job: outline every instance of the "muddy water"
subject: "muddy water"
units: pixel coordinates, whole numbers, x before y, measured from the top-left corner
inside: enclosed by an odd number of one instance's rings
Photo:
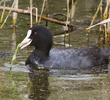
[[[64,70],[57,71],[53,70],[49,72],[49,71],[42,70],[38,71],[34,71],[33,73],[30,73],[28,69],[25,65],[25,61],[28,56],[33,49],[34,48],[25,48],[24,50],[20,50],[18,53],[17,58],[13,66],[13,72],[11,77],[9,73],[10,62],[12,57],[11,56],[15,49],[17,44],[20,43],[25,36],[27,31],[29,27],[29,16],[20,14],[19,13],[18,17],[16,29],[12,29],[12,19],[10,16],[7,22],[7,23],[1,31],[0,29],[0,53],[2,56],[0,55],[0,100],[109,100],[110,96],[110,80],[109,73],[97,74],[82,74],[78,73],[74,75],[71,71],[62,71]],[[81,28],[75,31],[70,32],[70,39],[71,43],[70,43],[72,47],[79,47],[86,46],[88,45],[87,40],[87,32],[85,29],[90,23],[92,17],[96,10],[99,0],[77,0],[76,10],[75,13],[74,17],[72,20],[73,24],[81,26]],[[57,17],[53,15],[55,15],[60,13],[62,14],[66,14],[66,1],[64,0],[49,0],[49,16],[52,17]],[[64,32],[64,28],[60,25],[53,23],[48,22],[48,27],[52,32],[54,34],[60,34]],[[96,45],[97,43],[97,28],[96,28],[94,29],[93,29],[90,36],[90,40],[89,44],[92,45]],[[64,39],[62,36],[55,36],[54,39],[54,43],[55,41],[54,47],[63,47],[64,41],[63,43]],[[19,4],[20,6],[18,7],[25,9],[29,6],[29,2],[26,0],[20,0]],[[43,0],[34,0],[34,6],[39,7],[39,9],[41,9],[42,1]],[[6,4],[11,6],[11,0],[7,0]],[[66,37],[66,43],[68,47],[68,37]],[[45,21],[41,21],[42,25],[45,25]],[[60,19],[64,20],[61,15]]]

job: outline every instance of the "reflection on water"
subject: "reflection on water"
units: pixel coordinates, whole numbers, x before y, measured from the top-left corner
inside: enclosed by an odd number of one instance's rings
[[[48,89],[49,83],[48,79],[49,75],[49,71],[45,70],[32,70],[31,68],[31,72],[29,74],[30,81],[32,82],[32,88],[31,86],[30,91],[29,98],[31,98],[33,100],[47,100],[48,96],[49,98],[50,91]]]
[[[15,86],[13,86],[13,82],[11,82],[10,77],[9,71],[10,63],[12,57],[12,53],[15,49],[16,45],[22,41],[26,34],[29,27],[29,18],[26,16],[19,14],[16,29],[12,29],[12,19],[9,17],[8,21],[3,30],[0,30],[0,100],[109,100],[110,98],[110,77],[109,73],[104,73],[108,70],[105,70],[99,69],[96,75],[95,71],[96,69],[91,72],[93,72],[92,74],[88,74],[90,70],[85,71],[88,73],[84,74],[85,70],[81,73],[80,71],[70,70],[50,70],[52,71],[44,70],[35,70],[31,69],[30,73],[29,71],[25,65],[25,61],[29,55],[32,50],[31,48],[27,48],[23,50],[18,52],[17,58],[13,66],[13,81],[15,82]],[[100,0],[77,0],[77,5],[75,10],[74,19],[72,19],[72,24],[76,24],[82,26],[80,27],[84,27],[81,30],[79,29],[70,33],[71,47],[75,47],[87,46],[87,35],[86,37],[87,32],[84,28],[88,27],[89,24]],[[49,16],[52,17],[53,15],[61,13],[62,14],[66,14],[66,4],[65,0],[49,0]],[[48,27],[52,32],[54,34],[58,34],[64,32],[64,28],[62,26],[48,22]],[[62,35],[58,36],[58,35],[54,37],[55,43],[54,47],[63,47],[63,41],[64,39]],[[96,38],[97,29],[93,29],[91,33],[90,39],[90,43],[91,45],[95,44],[96,46]],[[19,4],[19,8],[27,9],[25,8],[29,6],[29,1],[27,0],[20,0]],[[39,8],[39,10],[41,9],[43,0],[33,0],[35,6]],[[6,3],[8,3],[13,0],[6,0]],[[66,41],[68,47],[68,40],[66,35]],[[42,25],[45,25],[45,22],[42,21]]]
[[[33,100],[109,100],[110,96],[109,97],[110,90],[109,86],[110,84],[109,80],[106,78],[109,77],[105,74],[94,74],[73,75],[51,75],[48,70],[34,70],[32,68],[30,74],[29,72],[29,77],[32,84],[30,88],[29,98]]]
[[[18,72],[14,72],[13,75],[13,79],[16,84],[16,92],[14,89],[11,80],[10,82],[10,77],[7,72],[0,71],[0,80],[1,78],[0,85],[0,100],[109,100],[110,96],[110,80],[109,75],[105,74],[90,74],[66,75],[54,75],[50,74],[48,70],[32,70],[31,68],[31,72],[28,73],[30,82],[27,78],[28,78],[27,73]]]
[[[16,29],[17,28],[13,27],[12,40],[12,51],[14,52],[16,49]]]

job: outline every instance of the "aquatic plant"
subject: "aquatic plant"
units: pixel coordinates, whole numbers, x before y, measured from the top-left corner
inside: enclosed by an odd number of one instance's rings
[[[91,28],[92,28],[99,25],[99,27],[98,40],[100,45],[101,37],[103,38],[103,41],[102,41],[104,45],[105,46],[107,46],[105,47],[109,46],[110,38],[110,27],[109,29],[110,23],[109,25],[110,19],[109,20],[110,14],[109,9],[110,1],[108,0],[106,2],[106,6],[103,13],[102,12],[103,7],[102,9],[103,1],[104,0],[100,0],[100,2],[96,11],[91,22],[90,26],[87,28],[88,32],[88,38],[89,40],[89,36]],[[100,11],[101,20],[104,20],[96,24],[94,24],[96,18],[96,16],[97,18]]]
[[[11,61],[10,68],[10,73],[12,70],[12,66],[16,58],[17,53],[20,47],[20,42],[17,46],[17,47],[13,56]]]
[[[4,21],[0,27],[0,29],[2,29],[6,22],[12,11],[10,9]],[[14,4],[14,3],[13,1],[11,8],[13,8]],[[5,9],[5,8],[4,7],[4,9]]]

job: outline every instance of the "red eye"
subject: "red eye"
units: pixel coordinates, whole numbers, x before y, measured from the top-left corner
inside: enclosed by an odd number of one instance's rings
[[[34,32],[35,35],[37,35],[37,32]]]

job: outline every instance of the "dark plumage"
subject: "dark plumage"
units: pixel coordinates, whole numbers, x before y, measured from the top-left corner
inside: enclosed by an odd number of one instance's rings
[[[42,66],[49,69],[81,69],[90,68],[94,66],[96,66],[108,64],[108,57],[110,54],[110,48],[106,48],[102,49],[96,46],[92,46],[79,48],[55,48],[51,49],[53,42],[52,35],[50,31],[46,28],[42,26],[33,26],[28,33],[32,33],[28,36],[27,36],[30,40],[29,44],[27,45],[31,44],[30,45],[35,47],[35,49],[28,58],[26,62],[26,65],[30,65],[35,67]],[[21,46],[21,48],[23,48],[22,46],[27,43],[22,44],[24,43],[22,41]]]

